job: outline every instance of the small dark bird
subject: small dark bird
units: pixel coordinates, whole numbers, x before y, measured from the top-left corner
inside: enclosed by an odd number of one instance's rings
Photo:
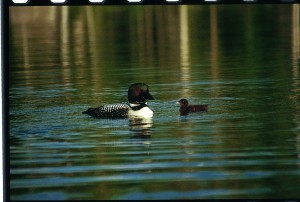
[[[198,112],[203,111],[207,112],[208,110],[208,105],[189,105],[188,100],[186,99],[181,99],[176,103],[181,105],[179,110],[181,116],[187,115],[191,112]]]

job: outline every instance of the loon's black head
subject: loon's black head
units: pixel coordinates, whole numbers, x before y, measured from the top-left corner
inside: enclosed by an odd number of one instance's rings
[[[143,83],[135,83],[131,85],[128,90],[128,99],[129,103],[144,103],[148,100],[154,100],[153,96],[149,94],[149,89],[148,85],[147,85]]]

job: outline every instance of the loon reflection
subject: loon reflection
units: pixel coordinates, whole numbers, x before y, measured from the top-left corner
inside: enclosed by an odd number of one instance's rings
[[[153,121],[152,117],[147,118],[141,117],[132,117],[129,119],[129,123],[130,131],[134,132],[133,133],[133,137],[150,138],[151,136],[151,129],[153,125]]]

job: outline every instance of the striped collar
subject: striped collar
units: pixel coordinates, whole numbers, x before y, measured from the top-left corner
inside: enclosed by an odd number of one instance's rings
[[[135,111],[142,109],[142,108],[147,106],[147,105],[146,101],[145,103],[129,103],[131,109]]]

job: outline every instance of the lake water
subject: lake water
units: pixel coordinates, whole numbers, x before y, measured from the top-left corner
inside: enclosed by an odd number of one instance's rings
[[[300,198],[300,109],[299,60],[300,56],[299,5],[230,5],[210,6],[108,6],[82,7],[10,7],[9,30],[9,144],[10,198],[15,200],[76,199],[193,199],[256,198]],[[155,116],[151,119],[130,120],[126,119],[116,120],[96,119],[81,113],[86,109],[106,104],[126,102],[128,85],[137,82],[147,83],[155,100],[148,103]],[[186,116],[179,116],[179,108],[175,103],[181,98],[187,98],[193,104],[209,104],[208,112],[193,113]]]

